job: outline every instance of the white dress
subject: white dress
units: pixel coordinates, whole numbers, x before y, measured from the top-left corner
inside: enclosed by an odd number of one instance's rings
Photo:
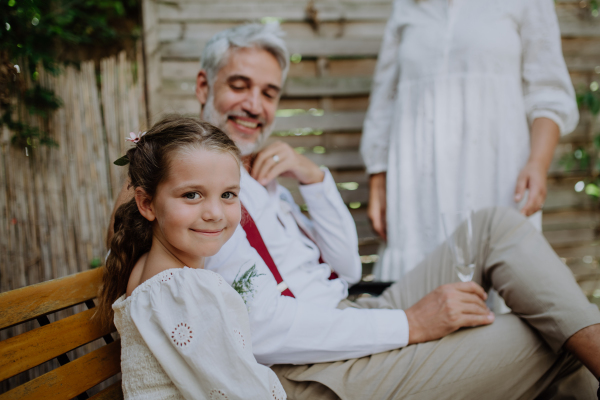
[[[369,174],[387,171],[387,228],[388,244],[376,268],[376,277],[381,280],[397,280],[413,268],[444,239],[440,218],[440,212],[482,208],[494,205],[516,207],[513,198],[518,174],[526,163],[530,150],[529,126],[535,118],[546,117],[557,123],[562,135],[571,132],[578,122],[578,113],[573,87],[562,56],[559,29],[553,0],[395,0],[392,15],[387,24],[375,74],[369,109],[365,120],[361,146],[361,152]],[[536,225],[541,226],[541,216],[537,215]]]
[[[121,337],[121,352],[122,386],[125,399],[153,400],[174,399],[262,399],[285,399],[286,395],[275,373],[268,367],[258,364],[253,356],[248,317],[245,305],[240,295],[217,274],[211,271],[187,268],[165,270],[139,285],[129,297],[122,296],[113,305],[115,324]]]

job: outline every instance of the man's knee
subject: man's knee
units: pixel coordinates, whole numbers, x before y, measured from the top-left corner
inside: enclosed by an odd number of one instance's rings
[[[480,209],[474,213],[473,222],[476,227],[478,226],[482,229],[487,230],[492,233],[500,229],[512,230],[518,226],[525,223],[530,224],[526,217],[513,208],[501,206],[494,206]]]

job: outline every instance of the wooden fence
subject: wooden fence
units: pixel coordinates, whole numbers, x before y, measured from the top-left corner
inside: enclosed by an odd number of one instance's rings
[[[143,0],[145,44],[148,65],[150,111],[155,118],[164,113],[176,111],[198,116],[199,106],[194,94],[195,78],[199,68],[199,58],[206,41],[218,31],[249,21],[279,20],[285,33],[290,52],[295,55],[284,90],[276,125],[278,139],[286,141],[321,165],[328,165],[339,185],[343,198],[351,207],[358,227],[362,255],[375,254],[378,243],[366,220],[365,209],[368,200],[367,179],[358,150],[363,120],[367,107],[372,78],[385,24],[391,10],[392,0],[227,0],[216,2],[205,0]],[[563,154],[571,152],[575,146],[589,146],[595,123],[588,112],[584,110],[577,131],[561,139],[552,169],[544,223],[546,235],[555,247],[567,257],[571,255],[596,254],[597,247],[590,247],[596,237],[597,222],[592,212],[578,219],[571,213],[573,209],[590,209],[592,203],[586,196],[573,190],[574,183],[589,175],[589,170],[563,172],[556,162]],[[587,2],[558,0],[555,4],[562,34],[563,52],[576,90],[586,90],[593,81],[600,81],[600,19],[590,15],[590,10],[582,7]],[[298,201],[303,201],[295,190]]]
[[[9,143],[13,134],[5,126],[0,134],[0,291],[10,290],[89,269],[91,265],[103,263],[106,254],[105,235],[113,205],[113,198],[120,188],[125,170],[111,163],[126,152],[125,138],[131,130],[135,132],[147,126],[146,108],[143,87],[143,65],[140,50],[138,60],[133,62],[126,59],[124,51],[117,57],[103,59],[98,66],[91,62],[82,62],[79,69],[69,65],[57,77],[40,70],[39,81],[42,87],[53,89],[65,104],[49,120],[49,135],[58,143],[58,147],[17,148]],[[56,367],[56,361],[52,360],[37,368],[0,383],[0,394],[10,388]],[[0,340],[37,327],[37,323],[30,322],[0,332]],[[95,342],[68,353],[71,360],[95,349]],[[37,118],[27,116],[26,122],[39,127],[43,122]],[[57,317],[63,318],[73,313],[71,308],[58,313]]]
[[[0,163],[3,172],[0,176],[0,292],[63,276],[87,269],[93,260],[103,260],[106,253],[104,236],[112,208],[114,195],[121,185],[121,170],[111,163],[126,151],[124,138],[129,131],[138,131],[141,124],[146,125],[145,106],[140,88],[133,78],[133,63],[127,61],[123,52],[118,58],[103,59],[100,66],[101,91],[98,87],[98,76],[94,62],[83,62],[79,69],[70,65],[57,77],[41,71],[39,81],[42,86],[54,90],[65,104],[51,118],[49,128],[51,137],[58,142],[58,147],[41,146],[34,149],[15,148],[10,142],[12,134],[5,126],[2,133]],[[34,125],[43,123],[37,118],[28,117],[28,122]]]

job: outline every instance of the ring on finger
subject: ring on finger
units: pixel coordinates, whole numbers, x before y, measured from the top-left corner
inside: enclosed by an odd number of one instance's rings
[[[280,158],[276,153],[272,158],[275,163],[278,163],[280,160]]]

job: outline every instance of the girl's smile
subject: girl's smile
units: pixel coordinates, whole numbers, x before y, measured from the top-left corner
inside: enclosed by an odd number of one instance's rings
[[[241,216],[240,204],[238,196],[240,189],[240,167],[235,158],[229,153],[220,153],[199,148],[189,148],[172,153],[169,163],[169,174],[158,186],[153,198],[142,207],[149,211],[147,218],[152,221],[154,239],[158,240],[168,252],[188,267],[201,266],[203,258],[216,254],[221,247],[232,235],[239,223]]]

